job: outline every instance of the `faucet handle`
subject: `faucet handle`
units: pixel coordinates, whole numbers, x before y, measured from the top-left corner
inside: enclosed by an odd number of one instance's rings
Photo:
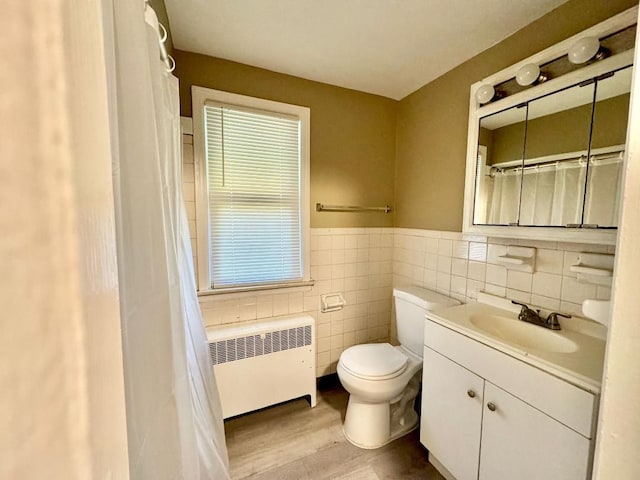
[[[518,305],[521,306],[521,310],[520,315],[522,315],[526,312],[530,311],[533,312],[533,311],[527,304],[523,303],[513,300],[511,300],[512,304]],[[541,310],[537,310],[538,314],[540,311]]]
[[[558,320],[558,317],[569,318],[573,317],[571,315],[565,314],[558,312],[551,312],[548,316],[546,322],[549,327],[553,330],[560,330],[561,328],[560,324]]]
[[[512,304],[518,305],[522,307],[518,315],[518,319],[521,320],[525,320],[529,314],[534,312],[529,308],[529,306],[523,303],[513,300],[511,300]]]

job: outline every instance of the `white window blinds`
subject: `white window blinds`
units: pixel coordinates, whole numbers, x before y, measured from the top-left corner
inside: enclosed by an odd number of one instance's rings
[[[301,157],[300,152],[300,122],[298,117],[210,102],[206,102],[204,110],[205,147],[209,204],[210,246],[210,267],[211,287],[216,288],[302,281]]]

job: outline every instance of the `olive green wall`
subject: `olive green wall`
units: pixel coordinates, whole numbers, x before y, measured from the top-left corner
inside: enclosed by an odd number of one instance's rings
[[[630,100],[630,94],[625,94],[597,103],[594,115],[592,141],[592,148],[599,148],[618,144],[625,144],[626,139]]]
[[[637,4],[635,0],[571,0],[499,43],[426,85],[401,101],[398,109],[395,187],[395,226],[402,227],[461,231],[462,222],[469,98],[469,89],[472,84],[525,58]]]
[[[460,231],[462,224],[463,198],[470,85],[480,80],[636,4],[635,0],[571,0],[494,46],[431,82],[399,102],[382,97],[324,84],[220,59],[178,50],[172,51],[177,64],[176,74],[180,80],[181,115],[191,116],[191,86],[195,85],[311,107],[311,223],[313,227],[391,226]],[[315,203],[375,206],[394,205],[394,214],[366,213],[316,213],[312,207]]]
[[[520,159],[522,158],[525,138],[525,122],[523,121],[492,130],[480,129],[485,134],[480,137],[480,144],[482,144],[482,140],[486,138],[491,138],[491,149],[488,150],[487,163],[491,164]]]
[[[175,49],[173,53],[177,66],[175,73],[180,81],[181,116],[191,116],[191,86],[194,85],[309,107],[311,111],[311,227],[326,227],[393,226],[393,214],[375,213],[347,213],[315,212],[314,203],[373,206],[392,205],[394,200],[394,176],[396,111],[398,102],[387,98],[307,80],[225,60]]]
[[[527,132],[525,158],[529,159],[563,153],[588,150],[592,111],[591,104],[582,106],[531,120],[527,122]],[[624,94],[597,102],[592,135],[592,149],[625,144],[630,94]],[[481,128],[479,143],[488,147],[488,164],[492,164],[522,159],[524,143],[524,121],[513,124],[493,130]]]
[[[550,115],[534,119],[528,122],[525,158],[529,159],[556,154],[587,150],[589,143],[592,110],[591,105],[586,105]],[[597,148],[625,144],[630,94],[626,94],[597,102],[593,130],[592,148]]]

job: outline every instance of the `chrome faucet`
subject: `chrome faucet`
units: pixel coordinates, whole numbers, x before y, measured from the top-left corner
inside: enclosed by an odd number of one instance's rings
[[[559,312],[551,312],[544,320],[540,315],[540,310],[532,310],[528,305],[512,300],[512,303],[522,307],[520,312],[518,315],[518,319],[522,321],[553,330],[561,330],[561,326],[558,320],[558,317],[571,318],[571,315],[567,315]]]

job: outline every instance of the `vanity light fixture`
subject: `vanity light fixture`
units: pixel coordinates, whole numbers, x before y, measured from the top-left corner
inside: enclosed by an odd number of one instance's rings
[[[568,52],[568,59],[573,64],[582,64],[587,62],[595,57],[596,61],[605,57],[605,51],[601,48],[600,43],[598,38],[590,36],[580,38],[574,45],[573,43]]]
[[[495,96],[495,90],[493,86],[488,84],[482,84],[476,92],[476,100],[481,104],[485,104],[491,101]]]
[[[516,82],[521,86],[527,86],[546,81],[547,77],[543,74],[541,74],[540,69],[538,65],[534,63],[528,63],[519,69],[516,75]]]

